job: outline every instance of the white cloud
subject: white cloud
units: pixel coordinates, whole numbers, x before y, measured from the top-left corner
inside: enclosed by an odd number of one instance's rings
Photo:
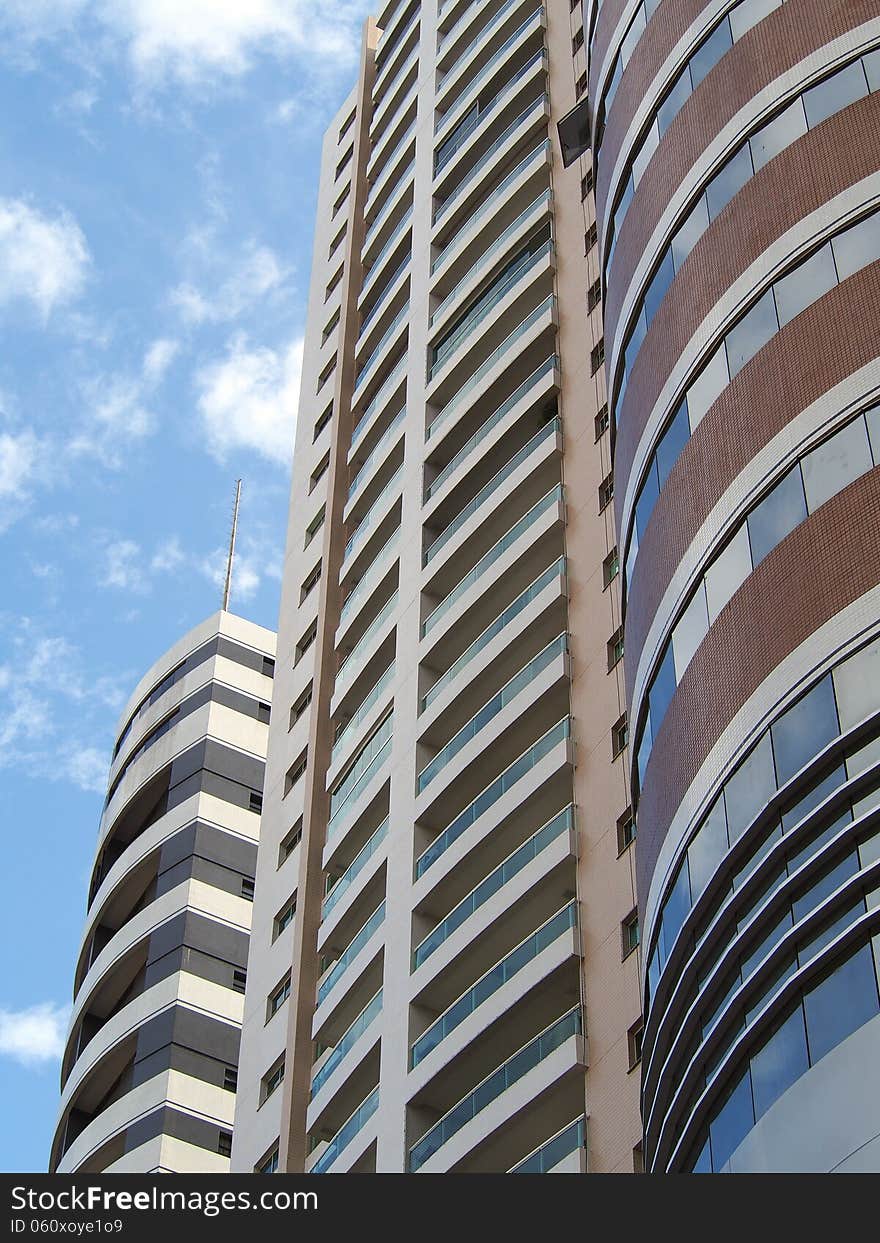
[[[180,567],[187,560],[178,538],[174,536],[163,543],[154,554],[150,562],[150,568],[153,573],[162,573],[171,572]]]
[[[142,372],[144,380],[148,385],[154,386],[161,383],[168,369],[173,362],[179,351],[179,343],[173,340],[165,338],[160,338],[153,342],[145,354]]]
[[[49,1002],[44,1002],[19,1011],[0,1009],[0,1053],[28,1068],[60,1059],[63,1051],[69,1014],[69,1009]]]
[[[112,469],[123,465],[126,459],[122,451],[134,441],[144,439],[156,429],[157,419],[149,403],[179,351],[179,342],[168,338],[159,338],[147,348],[139,371],[110,373],[93,376],[84,382],[83,389],[86,411],[84,423],[69,441],[68,450],[75,456],[87,455],[96,456]]]
[[[9,499],[19,499],[27,495],[28,489],[38,471],[39,455],[39,443],[33,432],[26,430],[16,435],[9,432],[0,432],[0,498]]]
[[[72,216],[64,212],[53,218],[42,214],[24,201],[15,199],[0,199],[0,305],[22,300],[31,301],[45,322],[56,307],[74,300],[83,289],[90,263],[90,256],[84,235]]]
[[[221,461],[244,450],[254,452],[285,467],[289,464],[292,452],[303,355],[303,341],[300,337],[284,352],[263,348],[250,349],[245,338],[240,336],[231,341],[226,357],[202,368],[195,377],[199,408],[210,451]]]
[[[170,300],[186,324],[194,325],[231,321],[269,294],[280,291],[288,275],[273,251],[267,247],[252,242],[247,245],[243,256],[215,289],[206,294],[190,282],[183,282],[171,291]],[[198,249],[208,250],[208,240],[203,232],[198,235]],[[190,243],[197,242],[194,236]]]
[[[101,585],[142,593],[146,588],[143,570],[143,560],[140,545],[131,540],[124,539],[111,542],[106,548],[104,556],[104,568],[100,580]]]
[[[91,746],[72,747],[63,758],[63,766],[66,776],[80,789],[87,792],[104,793],[107,787],[107,780],[109,761],[107,753]]]

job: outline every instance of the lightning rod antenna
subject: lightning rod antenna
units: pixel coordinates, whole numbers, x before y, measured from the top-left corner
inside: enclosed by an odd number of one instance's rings
[[[236,482],[231,532],[223,594],[222,610],[228,611],[230,599],[235,548],[242,483],[240,478]]]

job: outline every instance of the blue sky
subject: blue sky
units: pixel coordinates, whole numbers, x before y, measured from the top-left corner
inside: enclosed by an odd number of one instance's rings
[[[44,1170],[58,1101],[58,1063],[109,756],[117,714],[142,673],[179,635],[216,609],[235,477],[244,479],[235,610],[273,628],[276,622],[321,134],[353,84],[366,2],[352,0],[1,0],[0,15],[0,789],[6,865],[0,988],[0,1072],[4,1105],[0,1170]]]

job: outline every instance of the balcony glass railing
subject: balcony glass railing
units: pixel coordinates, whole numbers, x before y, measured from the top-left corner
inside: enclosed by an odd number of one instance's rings
[[[409,266],[411,254],[407,253],[393,273],[389,278],[365,317],[362,321],[358,338],[359,342],[377,313],[382,307],[387,296],[398,278]]]
[[[395,549],[398,543],[400,535],[400,527],[398,526],[364,571],[356,586],[347,598],[340,612],[339,624],[337,628],[337,636],[350,615],[367,596],[374,585],[374,568],[381,566]]]
[[[410,1171],[415,1172],[454,1135],[506,1090],[525,1076],[571,1037],[582,1032],[580,1010],[576,1009],[557,1020],[505,1062],[441,1118],[410,1151]]]
[[[401,373],[404,369],[408,357],[405,351],[398,360],[371,400],[361,416],[352,433],[349,454],[353,451],[356,445],[372,418],[378,407],[382,404],[398,381]]]
[[[418,45],[416,44],[410,53],[401,64],[390,80],[384,85],[381,98],[378,105],[374,107],[370,125],[370,134],[371,144],[374,148],[382,139],[389,126],[389,118],[392,114],[388,111],[388,107],[402,81],[410,72],[418,60]],[[376,132],[379,128],[383,131],[381,135]]]
[[[488,22],[475,37],[456,58],[456,65],[462,62],[504,14],[511,9],[518,0],[508,0],[494,17],[490,18]],[[474,5],[472,0],[465,8],[461,15],[439,41],[438,46],[438,52],[442,50],[449,40],[455,37],[471,19]],[[440,17],[449,7],[448,3],[441,6],[439,13]]]
[[[569,805],[555,816],[510,855],[461,901],[422,941],[414,950],[413,965],[415,970],[483,905],[531,862],[553,841],[574,827],[573,806]]]
[[[430,321],[432,325],[457,298],[461,289],[469,282],[474,275],[486,265],[488,261],[501,251],[526,219],[532,214],[539,205],[551,203],[551,192],[547,190],[535,199],[500,235],[480,256],[449,292],[431,315]]]
[[[525,461],[533,454],[538,447],[551,437],[561,432],[561,421],[557,418],[553,418],[528,442],[515,453],[502,468],[455,517],[432,543],[424,554],[423,564],[427,565],[442,549],[451,538],[471,516],[479,510],[516,470]]]
[[[382,208],[369,226],[366,232],[362,249],[362,254],[366,254],[377,233],[381,228],[383,223],[394,208],[396,191],[412,171],[414,167],[414,158],[401,172],[395,184],[386,194]],[[380,254],[367,271],[372,272],[381,255],[381,251]],[[365,275],[363,284],[366,284],[367,277]]]
[[[346,499],[348,504],[357,491],[360,485],[377,461],[386,451],[393,436],[404,420],[406,411],[404,406],[394,417],[364,461],[351,481]]]
[[[364,375],[368,372],[402,322],[406,319],[409,313],[409,302],[407,301],[401,307],[366,360],[358,369],[355,384],[355,388],[359,384]]]
[[[324,1174],[378,1109],[379,1087],[377,1086],[346,1121],[312,1168],[310,1174]]]
[[[548,101],[546,95],[541,95],[528,106],[499,136],[497,140],[488,147],[481,157],[436,209],[433,218],[433,223],[437,222],[459,198],[462,193],[484,174],[486,165],[495,153],[507,144],[510,138],[523,123],[539,109],[543,109]]]
[[[384,76],[387,72],[388,65],[392,62],[393,53],[405,40],[419,18],[421,5],[417,5],[412,15],[405,24],[395,31],[389,26],[390,34],[388,41],[380,41],[376,57],[376,76],[374,86],[374,91],[380,87]]]
[[[529,59],[526,63],[513,73],[509,80],[503,84],[481,110],[475,104],[470,114],[459,122],[458,127],[441,144],[435,152],[434,171],[435,177],[441,172],[477,130],[481,128],[487,117],[494,113],[496,106],[505,102],[507,96],[518,81],[528,74],[535,65],[543,60],[542,49]]]
[[[439,131],[460,112],[465,101],[472,96],[475,87],[479,86],[508,51],[521,43],[525,36],[528,28],[543,11],[539,8],[532,12],[502,44],[475,75],[467,78],[465,89],[451,109],[439,117],[435,125],[435,134]],[[479,34],[456,59],[455,64],[440,84],[438,95],[442,95],[451,75],[459,70],[476,46],[484,41],[487,35],[514,6],[519,0],[508,0],[496,13]],[[505,88],[500,86],[497,93]]]
[[[359,874],[387,836],[388,822],[386,818],[373,834],[343,874],[337,881],[324,899],[322,907],[322,919],[326,919],[328,915],[348,890]]]
[[[568,651],[567,634],[563,633],[556,638],[514,675],[512,679],[484,704],[480,709],[433,758],[418,775],[418,794],[422,792],[453,758],[523,690],[533,681],[558,657]]]
[[[512,1174],[539,1174],[548,1173],[568,1155],[585,1147],[586,1128],[584,1119],[580,1118],[571,1123],[509,1171]]]
[[[489,355],[428,426],[426,430],[426,440],[436,434],[443,424],[452,416],[463,401],[478,385],[495,365],[520,339],[533,325],[553,308],[555,299],[552,293],[523,320],[497,348]]]
[[[361,656],[371,643],[376,634],[392,613],[397,603],[397,591],[395,591],[342,662],[336,676],[336,682],[339,683],[345,670],[346,675],[351,668],[356,668],[360,661]]]
[[[545,140],[518,163],[490,193],[480,206],[473,212],[432,262],[431,271],[432,276],[437,270],[459,246],[463,237],[470,234],[473,226],[488,212],[496,206],[498,200],[522,172],[542,155],[549,151],[549,141]]]
[[[551,582],[565,575],[565,558],[562,557],[546,570],[500,614],[489,625],[469,646],[447,671],[441,675],[423,698],[421,708],[423,712],[433,701],[484,648],[496,636]]]
[[[437,372],[520,281],[523,277],[551,255],[554,246],[549,240],[536,250],[527,249],[513,260],[508,266],[482,294],[452,330],[432,349],[427,379],[432,380]]]
[[[420,877],[441,857],[444,852],[518,781],[534,768],[555,746],[570,736],[570,718],[565,718],[554,726],[484,789],[427,848],[416,862],[416,878]]]
[[[394,247],[407,227],[412,217],[412,206],[410,206],[387,239],[368,270],[364,275],[363,284],[365,289],[369,282],[384,258]],[[364,323],[368,322],[368,318]]]
[[[379,990],[340,1038],[327,1059],[313,1077],[311,1087],[311,1095],[313,1099],[360,1037],[381,1012],[383,995],[381,987]]]
[[[355,792],[361,788],[365,778],[371,777],[389,750],[391,738],[393,714],[389,714],[368,740],[331,794],[328,834],[334,830],[334,821],[350,802]]]
[[[317,1000],[319,1005],[325,999],[347,969],[383,923],[385,915],[385,904],[384,899],[361,928],[321,981],[318,988]]]
[[[380,184],[388,170],[392,167],[394,162],[408,142],[412,139],[415,129],[416,121],[414,119],[400,138],[393,148],[383,160],[383,167],[381,173],[373,179],[376,170],[374,163],[368,170],[368,180],[372,181],[368,197],[368,202],[376,188]],[[377,152],[373,158],[376,159],[381,153]]]
[[[367,694],[356,710],[351,718],[339,732],[334,742],[331,757],[331,762],[347,740],[356,730],[369,713],[393,680],[395,665],[393,660],[385,671]]]
[[[402,475],[402,465],[394,473],[365,513],[346,543],[343,555],[343,564],[348,560],[356,549],[361,546],[368,532],[372,529],[378,514],[383,513],[389,499],[399,487]]]
[[[577,924],[577,901],[572,901],[554,915],[487,972],[449,1007],[412,1045],[411,1063],[414,1068],[483,1003],[544,950]]]
[[[445,467],[441,469],[426,489],[425,498],[426,503],[454,472],[486,438],[498,423],[517,405],[519,401],[557,365],[557,357],[553,355],[531,374],[480,426]]]
[[[543,514],[562,501],[562,485],[557,485],[520,518],[459,582],[435,608],[422,624],[422,638],[447,614],[454,604]]]

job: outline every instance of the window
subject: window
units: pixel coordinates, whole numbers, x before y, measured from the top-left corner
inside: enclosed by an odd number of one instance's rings
[[[353,143],[337,165],[335,176],[337,180],[350,162],[353,154]]]
[[[610,584],[617,576],[619,572],[619,556],[617,548],[615,546],[603,561],[603,588],[607,588]]]
[[[621,626],[611,637],[608,641],[607,646],[608,672],[610,672],[619,662],[622,658],[624,653],[624,634],[623,629]]]
[[[314,642],[317,634],[317,619],[311,623],[301,638],[296,646],[294,661],[294,666],[298,663]]]
[[[587,92],[588,78],[586,71],[579,76],[576,85],[576,98],[580,99]]]
[[[261,1086],[261,1103],[268,1099],[282,1083],[284,1078],[284,1059],[282,1058],[263,1078]]]
[[[233,980],[232,984],[233,990],[239,993],[245,993],[247,974],[244,969],[235,969],[233,972]]]
[[[224,1070],[224,1077],[223,1088],[233,1093],[237,1091],[238,1074],[235,1068],[226,1067]]]
[[[317,388],[316,392],[320,391],[330,378],[335,370],[337,362],[337,356],[335,353],[319,376]]]
[[[249,793],[249,810],[258,813],[262,812],[263,798],[261,792],[251,791]]]
[[[641,1061],[644,1029],[644,1020],[640,1017],[628,1030],[627,1034],[628,1054],[629,1063],[628,1068],[631,1072]]]
[[[331,420],[333,411],[333,403],[331,402],[324,412],[316,422],[314,426],[313,437],[313,443],[317,441],[321,433]]]
[[[245,900],[253,902],[255,889],[255,883],[253,878],[246,877],[242,877],[240,890],[242,896]]]
[[[306,747],[291,767],[290,767],[285,775],[284,786],[284,798],[288,795],[294,786],[303,776],[306,772],[308,751]]]
[[[645,1170],[643,1148],[641,1142],[633,1147],[633,1172],[637,1174],[643,1174]]]
[[[220,1155],[226,1157],[230,1157],[232,1149],[232,1133],[227,1131],[220,1131],[218,1134],[218,1141],[217,1150]]]
[[[599,513],[610,503],[613,498],[614,487],[613,482],[613,473],[609,473],[601,483],[598,490]]]
[[[308,575],[301,585],[300,604],[302,604],[317,584],[321,578],[322,566],[320,560]]]
[[[272,658],[264,656],[262,660],[262,674],[274,679],[275,662]]]
[[[593,168],[590,168],[581,180],[581,202],[585,201],[588,195],[593,190],[594,180]]]
[[[617,831],[618,855],[622,854],[634,841],[636,836],[636,826],[631,806],[617,819]]]
[[[346,119],[340,129],[338,137],[338,145],[341,145],[344,138],[354,123],[356,116],[356,110],[353,110]]]
[[[291,707],[289,721],[289,729],[292,729],[308,708],[312,700],[312,683],[310,682],[308,686]]]
[[[583,27],[580,25],[572,41],[572,52],[574,56],[584,45],[584,34]]]
[[[590,313],[600,305],[601,301],[601,279],[597,279],[590,287],[588,291],[587,302],[588,313]]]
[[[326,287],[325,292],[325,302],[329,300],[330,297],[340,282],[342,278],[344,268],[341,266],[334,275]]]
[[[331,318],[325,326],[322,333],[322,346],[326,343],[338,325],[340,320],[340,308],[337,308]]]
[[[573,12],[577,6],[580,0],[570,0],[570,11]]]
[[[601,338],[591,352],[591,375],[595,376],[601,366],[604,362],[605,355],[604,342],[604,338]]]
[[[347,230],[347,221],[332,241],[328,253],[328,261],[332,258],[344,241]]]
[[[257,704],[257,719],[264,724],[269,724],[271,713],[271,705],[262,701]]]
[[[302,816],[288,832],[280,843],[278,864],[279,868],[290,856],[293,851],[302,839]]]
[[[255,1168],[254,1172],[261,1174],[274,1174],[279,1169],[279,1151],[277,1141],[272,1149]]]
[[[336,217],[348,198],[352,187],[348,184],[333,206],[332,219]]]
[[[316,486],[327,472],[329,468],[329,450],[320,461],[311,475],[310,479],[309,492],[313,491]]]
[[[296,897],[294,894],[285,904],[278,913],[275,918],[273,926],[273,941],[277,939],[291,924],[295,915],[296,909]]]
[[[612,758],[615,760],[628,745],[628,726],[627,715],[624,713],[615,724],[612,728]]]
[[[640,938],[640,933],[638,913],[637,909],[633,909],[627,917],[621,923],[622,941],[622,955],[624,959],[639,946]]]
[[[289,971],[283,979],[276,987],[269,996],[267,1004],[267,1022],[277,1012],[288,998],[290,994],[291,986],[291,973]]]
[[[607,403],[605,403],[595,417],[594,423],[595,429],[595,439],[598,441],[605,432],[609,429],[610,423],[609,409]]]
[[[598,237],[597,225],[595,221],[585,235],[585,255],[597,244]]]
[[[305,547],[307,547],[324,524],[325,516],[325,506],[322,506],[318,513],[312,520],[306,529]]]

